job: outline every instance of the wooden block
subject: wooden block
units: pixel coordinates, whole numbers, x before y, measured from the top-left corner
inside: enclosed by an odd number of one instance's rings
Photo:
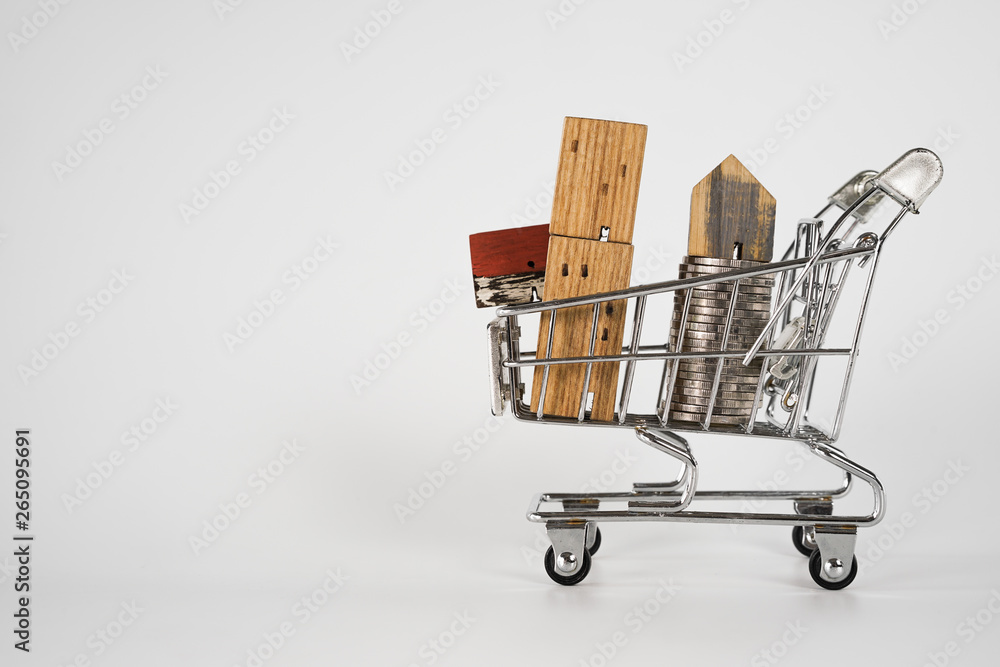
[[[554,194],[550,234],[597,240],[601,239],[602,227],[608,227],[608,241],[631,244],[640,182],[647,129],[645,125],[566,117]]]
[[[545,298],[550,300],[605,292],[629,287],[633,249],[632,245],[556,236],[550,236],[545,283]],[[585,378],[586,364],[550,366],[545,401],[545,414],[577,418]],[[588,355],[592,325],[593,307],[588,305],[559,311],[555,323],[551,358],[584,356]],[[588,392],[594,393],[591,420],[610,421],[614,415],[619,366],[618,361],[593,364]],[[625,327],[626,299],[601,304],[595,348],[595,355],[619,354],[621,350]],[[542,313],[537,351],[540,358],[545,356],[547,346],[549,318],[547,313]],[[537,412],[544,369],[536,366],[533,383],[531,409]]]
[[[531,302],[533,288],[542,299],[549,234],[547,224],[500,230],[470,235],[469,240],[477,307],[495,307]]]
[[[688,255],[721,258],[733,258],[734,244],[741,244],[741,253],[738,259],[768,262],[772,259],[775,210],[775,199],[734,156],[730,155],[692,189],[691,214]]]

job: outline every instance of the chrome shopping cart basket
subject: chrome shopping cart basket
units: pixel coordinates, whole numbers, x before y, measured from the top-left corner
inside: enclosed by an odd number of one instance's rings
[[[818,215],[798,222],[795,239],[781,260],[703,277],[686,278],[587,296],[501,307],[488,327],[493,415],[502,415],[509,402],[515,419],[537,423],[632,428],[640,441],[680,462],[680,472],[672,482],[635,484],[629,492],[541,493],[531,500],[527,519],[544,524],[551,544],[544,559],[545,572],[556,582],[569,586],[585,579],[601,540],[599,522],[670,521],[793,526],[793,543],[809,560],[809,574],[821,588],[842,589],[854,580],[858,567],[854,554],[858,527],[875,525],[883,518],[885,495],[879,479],[836,447],[875,273],[886,240],[908,212],[916,213],[944,175],[939,157],[925,149],[912,149],[881,172],[863,171],[834,193]],[[838,488],[815,490],[698,490],[698,464],[682,431],[790,440],[801,443],[816,456],[844,473]],[[730,301],[717,351],[685,351],[683,344],[694,289],[713,286]],[[775,286],[767,325],[748,349],[734,349],[728,345],[737,295],[762,276],[772,276]],[[693,358],[716,369],[700,421],[676,420],[670,408],[678,382],[678,365]],[[712,418],[722,397],[723,364],[748,364],[763,359],[749,416],[740,420]],[[547,415],[543,412],[550,367],[560,364],[586,365],[578,418]],[[553,327],[560,312],[581,306],[593,308],[589,356],[550,358]],[[586,402],[593,364],[611,362],[621,366],[613,421],[592,421]],[[628,304],[627,320],[632,325],[620,354],[594,356],[599,310],[609,303]],[[868,515],[834,514],[834,500],[848,495],[855,477],[869,485],[875,499]],[[791,512],[692,510],[692,503],[719,501],[792,501]],[[537,319],[537,327],[548,326],[549,350],[522,351],[521,328]],[[663,303],[680,323],[675,339],[663,342],[664,327],[647,325],[658,301]],[[537,410],[533,411],[523,379],[537,366],[544,367]],[[880,202],[900,207],[880,233],[870,229]],[[642,407],[637,376],[647,368],[655,376],[646,392],[655,402]],[[856,311],[856,317],[837,329],[834,310]],[[823,218],[832,211],[841,213],[825,232]],[[834,343],[834,330],[844,342]]]

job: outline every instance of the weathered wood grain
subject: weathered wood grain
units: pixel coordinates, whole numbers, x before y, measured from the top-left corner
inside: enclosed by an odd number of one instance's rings
[[[627,287],[630,279],[633,245],[558,236],[550,236],[544,290],[545,300],[552,300],[611,291]],[[550,366],[545,401],[545,414],[577,418],[585,377],[586,364]],[[551,358],[586,356],[589,352],[593,312],[593,306],[581,306],[559,311],[555,323]],[[618,361],[593,364],[588,391],[594,394],[591,420],[610,421],[614,415],[619,366]],[[621,300],[602,304],[599,313],[594,355],[618,354],[621,350],[625,324],[626,302]],[[531,409],[537,411],[544,369],[536,366],[532,388]],[[538,346],[539,357],[544,357],[548,339],[549,314],[542,314]]]
[[[771,260],[773,248],[773,232],[776,206],[774,198],[736,157],[730,155],[692,189],[688,255],[693,256],[727,258],[734,258],[734,247],[738,247],[739,259],[767,262]]]
[[[596,240],[601,238],[603,228],[607,228],[607,241],[631,244],[641,175],[647,130],[645,125],[568,117],[565,121],[554,195],[550,234]]]
[[[544,271],[540,272],[526,273],[492,277],[480,276],[474,276],[475,295],[477,307],[481,308],[523,304],[531,302],[536,295],[539,300],[544,299]]]
[[[547,224],[472,234],[469,238],[475,294],[478,307],[495,307],[531,302],[533,288],[540,300],[542,296],[549,234]]]

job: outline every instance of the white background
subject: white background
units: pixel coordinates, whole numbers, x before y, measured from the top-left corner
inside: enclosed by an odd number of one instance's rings
[[[992,2],[590,2],[527,1],[400,0],[402,11],[350,60],[342,49],[386,2],[246,1],[228,13],[209,0],[151,3],[106,0],[68,3],[46,20],[37,2],[15,0],[2,8],[2,215],[0,219],[0,442],[2,604],[2,664],[199,665],[288,665],[647,664],[772,664],[760,651],[771,650],[789,664],[924,664],[955,641],[949,665],[991,665],[1000,647],[1000,623],[986,605],[1000,585],[992,476],[1000,459],[995,441],[996,281],[974,282],[1000,242],[994,212],[999,9]],[[777,247],[784,248],[798,218],[814,214],[828,194],[860,169],[883,167],[915,145],[938,150],[947,169],[943,185],[886,246],[840,446],[881,476],[889,495],[888,519],[858,536],[864,569],[850,589],[827,593],[814,585],[785,528],[661,524],[609,525],[589,579],[572,589],[552,584],[541,569],[542,530],[523,519],[526,502],[537,491],[571,491],[630,459],[615,487],[664,478],[673,471],[625,431],[536,427],[509,419],[471,456],[454,446],[489,420],[484,329],[491,312],[474,308],[467,235],[549,219],[544,185],[553,179],[564,115],[644,122],[650,128],[635,236],[634,280],[669,280],[685,248],[690,188],[730,152],[744,160],[778,200]],[[30,427],[33,445],[32,654],[23,656],[13,645],[13,433]],[[782,445],[692,437],[706,487],[756,487],[774,481],[796,454]],[[390,189],[385,176],[439,127],[447,139],[402,183]],[[225,338],[276,288],[284,299],[247,340],[228,346]],[[404,521],[395,507],[449,462],[456,472]],[[328,237],[340,247],[299,286],[282,278]],[[152,417],[158,398],[180,406],[132,451],[121,435]],[[181,213],[231,159],[240,170],[196,216]],[[369,385],[351,383],[401,333],[410,342]],[[251,500],[225,530],[196,550],[205,527],[242,493]],[[294,116],[251,161],[244,142],[270,123],[276,108]],[[904,365],[890,361],[938,310],[947,319]],[[57,167],[104,119],[114,128],[67,173]],[[460,124],[447,112],[476,92],[481,77],[499,84]],[[252,475],[278,457],[286,440],[302,449],[268,485]],[[273,656],[264,641],[284,624],[293,631]],[[143,611],[119,634],[120,605],[134,603]],[[118,294],[101,292],[121,270],[134,277]],[[107,302],[91,321],[77,307],[89,297]],[[619,631],[626,640],[609,662],[599,652]],[[47,344],[74,322],[80,331],[57,350]],[[36,351],[51,356],[37,375],[23,374]],[[347,578],[334,594],[321,590],[329,571]],[[663,581],[678,588],[669,603],[652,602]],[[980,291],[960,305],[954,290],[970,281]],[[306,619],[296,602],[311,595],[322,602]],[[969,469],[953,485],[941,480],[952,464]],[[688,64],[675,59],[700,38],[704,46]],[[986,625],[970,633],[958,625],[979,612]],[[762,162],[753,158],[772,137],[778,149]],[[804,120],[790,133],[784,117],[798,112]],[[638,625],[632,608],[656,610]],[[911,527],[892,529],[908,511]],[[143,98],[128,110],[119,97]],[[475,619],[466,630],[453,615]]]

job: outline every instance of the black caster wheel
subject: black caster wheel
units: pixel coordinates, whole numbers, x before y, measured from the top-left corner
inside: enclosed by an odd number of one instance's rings
[[[809,571],[812,578],[820,587],[829,590],[839,590],[845,588],[852,583],[858,572],[858,565],[856,557],[852,556],[852,560],[850,572],[846,576],[839,580],[833,582],[822,579],[820,575],[822,566],[820,553],[818,549],[812,552],[809,562]]]
[[[806,542],[804,526],[794,526],[792,532],[792,540],[795,547],[801,554],[807,557],[811,557],[816,548],[814,544],[811,546]]]
[[[570,575],[563,575],[555,568],[555,556],[553,547],[550,546],[545,555],[544,562],[545,571],[552,580],[562,585],[569,586],[574,585],[584,580],[589,573],[591,566],[591,555],[589,551],[584,551],[582,561],[576,572]]]
[[[590,555],[593,556],[597,553],[602,543],[602,536],[601,532],[599,528],[595,526],[595,539],[593,545],[588,550]]]

